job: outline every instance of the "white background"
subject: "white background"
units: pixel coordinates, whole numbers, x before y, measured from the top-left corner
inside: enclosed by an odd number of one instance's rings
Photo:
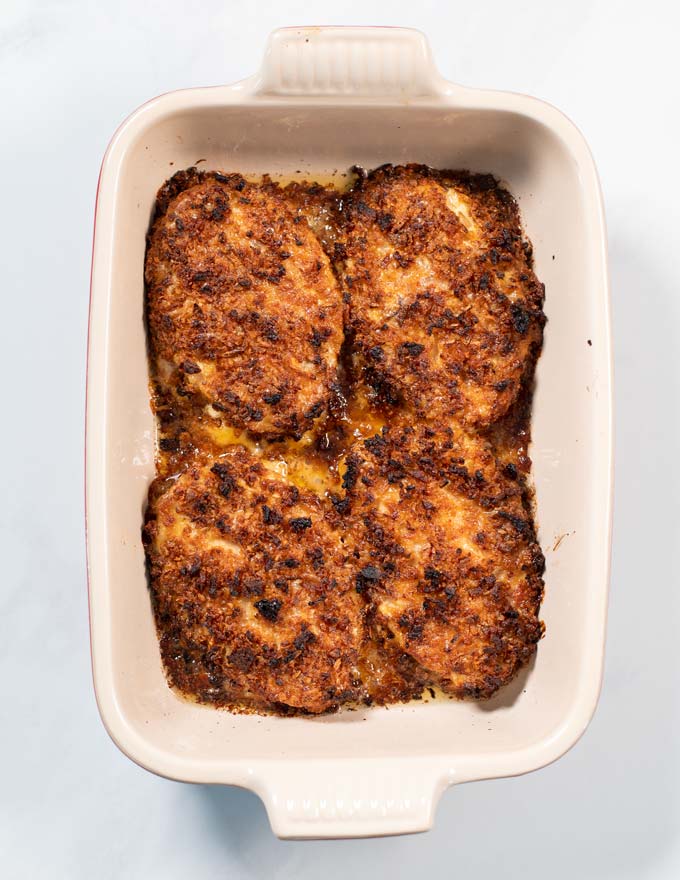
[[[129,879],[404,877],[657,880],[680,878],[679,595],[677,552],[680,541],[679,379],[680,77],[677,4],[502,0],[498,2],[303,2],[90,0],[0,0],[0,462],[0,764],[0,876],[8,878]],[[612,591],[605,685],[598,713],[582,741],[557,764],[527,777],[461,786],[444,795],[431,834],[369,841],[281,842],[272,837],[259,799],[244,791],[177,784],[153,777],[127,760],[110,742],[97,716],[90,678],[83,524],[83,430],[88,284],[94,198],[100,160],[115,126],[147,98],[171,89],[233,81],[254,72],[269,30],[284,24],[411,24],[428,34],[441,72],[461,84],[531,93],[560,107],[581,127],[594,152],[603,183],[609,226],[616,359],[617,479]]]

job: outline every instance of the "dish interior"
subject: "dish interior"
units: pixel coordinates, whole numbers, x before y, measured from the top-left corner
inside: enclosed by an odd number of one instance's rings
[[[599,620],[591,620],[591,593],[602,594],[600,561],[608,538],[601,511],[606,429],[597,397],[605,392],[597,347],[606,345],[606,318],[597,284],[601,277],[600,230],[591,228],[592,206],[585,205],[578,166],[568,146],[551,130],[525,116],[507,112],[427,106],[329,106],[264,104],[256,109],[220,102],[217,89],[203,107],[142,116],[119,164],[112,243],[106,384],[109,405],[103,413],[103,479],[92,488],[106,500],[108,539],[105,555],[110,587],[100,613],[107,613],[114,697],[124,724],[153,747],[216,765],[241,759],[313,758],[446,755],[478,777],[498,771],[490,757],[556,738],[582,695],[584,664],[592,664],[599,651]],[[157,189],[174,171],[200,162],[199,167],[253,174],[272,172],[290,178],[328,179],[355,162],[369,168],[385,163],[419,162],[439,167],[494,173],[517,199],[527,234],[534,246],[536,274],[546,284],[546,331],[534,396],[531,455],[537,500],[539,535],[547,563],[542,614],[549,636],[540,645],[535,663],[490,701],[479,703],[444,700],[354,711],[317,719],[235,716],[180,699],[167,685],[160,662],[146,580],[140,535],[147,489],[154,475],[155,420],[150,409],[143,295],[144,244]]]

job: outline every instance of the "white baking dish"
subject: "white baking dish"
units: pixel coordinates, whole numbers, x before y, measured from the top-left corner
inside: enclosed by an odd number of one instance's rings
[[[439,795],[448,784],[531,771],[559,757],[579,738],[594,711],[601,682],[609,570],[612,475],[612,422],[609,300],[603,211],[595,166],[581,134],[558,110],[525,96],[461,88],[441,79],[432,64],[426,39],[412,30],[375,28],[314,28],[278,30],[270,39],[261,73],[236,85],[177,92],[152,100],[134,113],[115,134],[104,159],[98,193],[91,296],[87,420],[87,514],[92,651],[95,685],[101,716],[112,738],[130,758],[152,771],[177,780],[241,785],[263,798],[275,833],[287,837],[363,836],[423,830],[430,827]],[[351,166],[410,161],[496,173],[517,197],[535,251],[538,276],[546,283],[548,324],[535,395],[532,450],[541,540],[547,559],[544,617],[548,631],[532,668],[488,703],[430,702],[344,713],[319,719],[236,716],[182,700],[168,688],[162,671],[149,601],[140,531],[147,488],[154,474],[154,422],[149,405],[143,302],[144,241],[157,189],[169,175],[204,158],[204,168],[319,176]]]

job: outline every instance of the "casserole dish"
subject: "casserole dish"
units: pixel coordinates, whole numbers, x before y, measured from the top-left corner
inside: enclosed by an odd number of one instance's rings
[[[609,299],[603,210],[595,166],[581,134],[554,108],[525,96],[466,89],[443,80],[435,71],[425,37],[412,30],[373,28],[303,28],[278,30],[270,38],[261,72],[235,85],[175,92],[141,106],[116,132],[102,164],[96,209],[89,334],[86,459],[87,533],[93,673],[98,705],[106,728],[123,753],[151,771],[176,780],[245,786],[263,798],[274,832],[283,837],[345,837],[422,831],[431,826],[438,797],[448,784],[528,772],[558,758],[580,737],[593,713],[601,684],[609,571],[612,475],[612,419]],[[316,718],[233,715],[181,699],[168,687],[162,670],[147,587],[141,532],[147,488],[154,475],[155,425],[149,402],[143,283],[145,238],[157,189],[173,172],[202,160],[203,168],[319,179],[357,163],[366,167],[411,161],[496,174],[517,198],[528,235],[534,245],[537,275],[546,285],[547,327],[534,398],[532,448],[540,540],[547,559],[545,600],[541,611],[548,631],[533,665],[491,700],[481,704],[440,699]]]

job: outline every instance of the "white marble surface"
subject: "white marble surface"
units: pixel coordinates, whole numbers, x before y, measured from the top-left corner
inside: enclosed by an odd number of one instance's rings
[[[3,391],[0,488],[2,722],[0,726],[0,877],[75,880],[286,877],[494,877],[663,880],[680,877],[678,711],[680,707],[678,579],[673,553],[680,544],[678,437],[680,291],[677,282],[680,244],[678,12],[672,3],[500,2],[272,2],[93,0],[1,0],[0,5],[0,154],[2,161],[0,363]],[[608,214],[615,322],[618,447],[614,561],[606,679],[599,711],[583,740],[556,765],[524,778],[473,784],[449,791],[441,802],[434,832],[410,838],[306,843],[274,840],[258,798],[243,791],[176,784],[153,777],[124,758],[109,740],[97,715],[90,679],[83,533],[82,438],[88,285],[93,207],[98,168],[110,134],[127,113],[149,97],[174,88],[233,81],[253,71],[269,30],[280,25],[323,23],[406,24],[427,32],[442,73],[465,84],[523,91],[555,103],[583,129],[601,172]]]

